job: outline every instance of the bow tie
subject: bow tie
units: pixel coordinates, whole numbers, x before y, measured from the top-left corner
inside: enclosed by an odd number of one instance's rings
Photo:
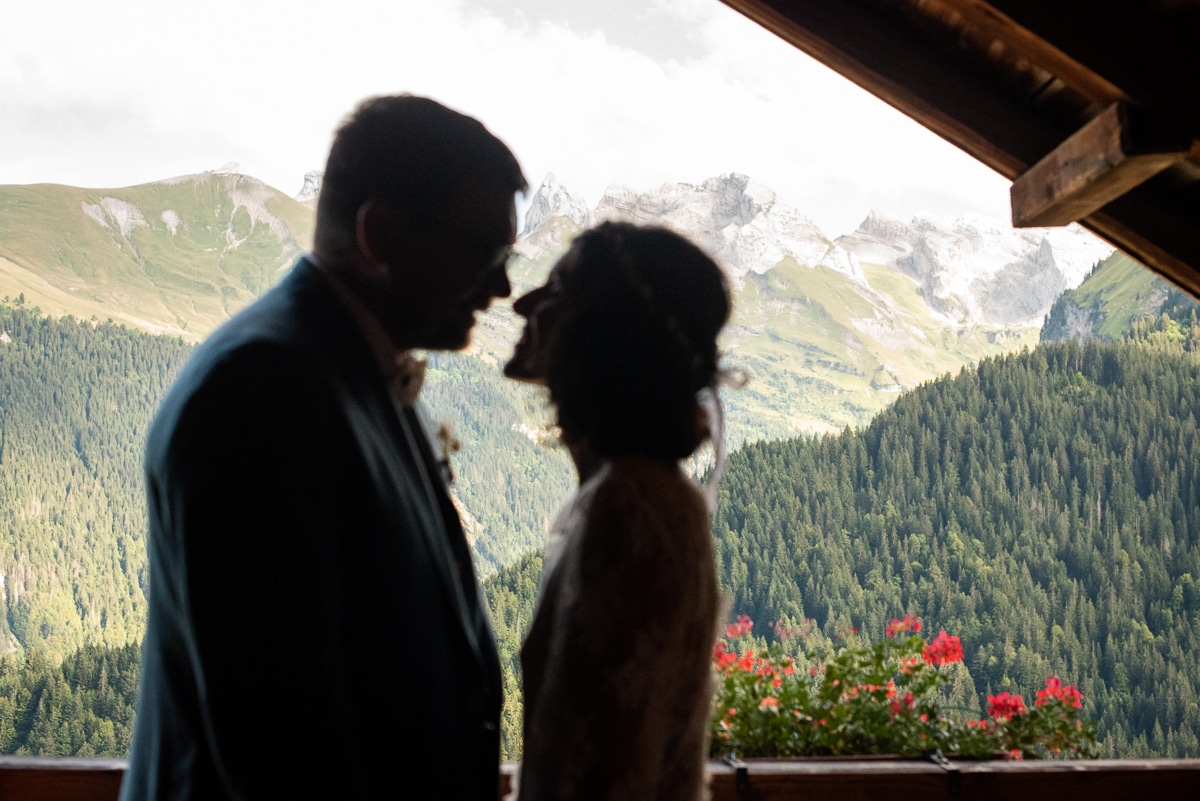
[[[406,353],[396,357],[395,371],[391,375],[390,389],[393,395],[403,407],[410,407],[414,404],[423,384],[426,367],[426,360],[414,358],[411,354]]]

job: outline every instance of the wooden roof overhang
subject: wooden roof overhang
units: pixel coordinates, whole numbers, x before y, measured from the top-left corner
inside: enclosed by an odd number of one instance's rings
[[[1077,222],[1191,294],[1200,297],[1200,2],[1194,0],[791,0],[721,0],[822,63],[867,90],[1014,182],[1011,195],[1014,227],[1049,226]]]

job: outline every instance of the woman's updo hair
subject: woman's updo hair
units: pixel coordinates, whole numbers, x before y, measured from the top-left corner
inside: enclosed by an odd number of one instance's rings
[[[698,391],[713,386],[718,372],[718,335],[730,316],[731,303],[727,280],[719,266],[693,243],[666,228],[608,221],[578,235],[556,269],[560,306],[549,350],[546,381],[565,441],[586,441],[594,454],[607,459],[630,454],[679,460],[692,454],[710,434],[698,400]]]

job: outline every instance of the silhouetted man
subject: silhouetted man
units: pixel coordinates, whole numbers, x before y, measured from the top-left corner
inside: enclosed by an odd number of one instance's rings
[[[199,348],[164,401],[149,434],[145,459],[149,517],[149,611],[136,727],[123,801],[150,799],[360,799],[404,797],[428,781],[442,799],[497,799],[501,681],[493,634],[439,460],[412,400],[421,372],[408,355],[411,349],[460,349],[468,344],[476,314],[511,291],[504,267],[516,230],[514,196],[528,185],[512,152],[477,121],[428,99],[408,95],[370,98],[341,125],[331,147],[318,206],[313,253],[302,257],[280,284],[217,331]]]

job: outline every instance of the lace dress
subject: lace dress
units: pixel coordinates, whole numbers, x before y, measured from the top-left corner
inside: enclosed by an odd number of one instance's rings
[[[524,744],[517,791],[520,801],[555,799],[618,799],[695,801],[707,798],[707,740],[713,688],[711,653],[717,632],[720,596],[716,578],[709,518],[698,486],[676,466],[639,457],[610,461],[572,495],[557,517],[548,540],[537,609],[521,653],[524,688]]]

